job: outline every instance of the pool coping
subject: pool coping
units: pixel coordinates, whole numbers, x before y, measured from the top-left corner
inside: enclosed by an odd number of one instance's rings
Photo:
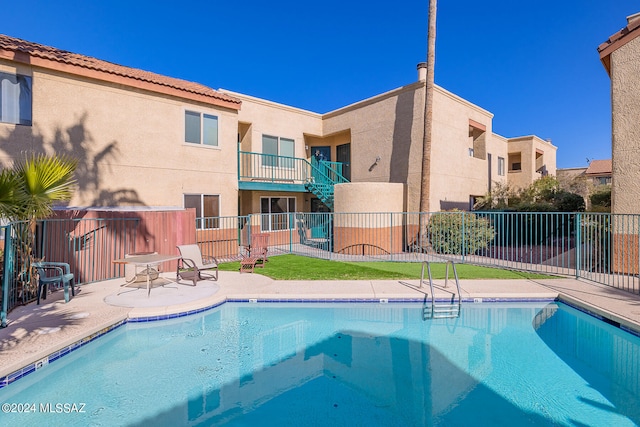
[[[95,328],[84,337],[69,343],[62,343],[60,348],[44,356],[38,356],[37,360],[11,372],[4,376],[0,377],[0,389],[4,388],[71,353],[89,343],[129,323],[145,323],[173,319],[190,316],[214,309],[228,303],[341,303],[376,304],[425,303],[425,298],[347,298],[292,298],[288,297],[276,298],[249,298],[225,297],[203,307],[172,313],[144,316],[131,316],[132,312],[128,315],[107,326],[102,326]],[[488,303],[529,303],[560,302],[616,327],[635,336],[640,337],[640,326],[629,321],[607,310],[595,306],[565,294],[558,293],[556,297],[486,297],[462,298],[461,303],[483,304]],[[434,302],[452,302],[447,298],[436,298]]]

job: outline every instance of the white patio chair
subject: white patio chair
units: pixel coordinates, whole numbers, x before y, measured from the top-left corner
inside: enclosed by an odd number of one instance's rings
[[[177,271],[176,276],[178,281],[181,279],[192,281],[194,287],[197,281],[211,279],[217,282],[218,278],[218,262],[216,258],[211,256],[203,256],[199,247],[197,244],[191,244],[189,245],[178,245],[177,247],[180,253],[181,257],[178,261]],[[211,271],[214,273],[203,273],[206,271]]]

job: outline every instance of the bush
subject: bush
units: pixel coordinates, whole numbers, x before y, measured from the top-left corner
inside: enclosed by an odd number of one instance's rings
[[[525,202],[518,204],[515,208],[516,212],[556,212],[556,207],[552,204],[548,202],[544,201],[540,201],[538,202],[530,202],[532,203]]]
[[[575,212],[584,211],[585,207],[584,199],[581,195],[560,189],[559,183],[555,177],[550,176],[546,176],[536,180],[528,187],[524,189],[511,189],[507,186],[496,183],[492,191],[479,199],[473,210],[481,210],[488,211],[497,209],[502,211],[507,210],[518,212]]]
[[[611,187],[607,185],[607,187],[600,189],[594,193],[590,196],[590,200],[592,208],[592,211],[599,212],[610,212],[611,208]]]
[[[559,212],[581,212],[585,210],[585,204],[584,199],[581,195],[562,190],[559,190],[554,196],[554,204]]]
[[[436,253],[447,254],[465,255],[474,253],[479,250],[486,248],[495,236],[495,232],[488,219],[479,217],[475,214],[455,210],[450,212],[437,213],[432,215],[427,226],[427,236],[432,248]]]

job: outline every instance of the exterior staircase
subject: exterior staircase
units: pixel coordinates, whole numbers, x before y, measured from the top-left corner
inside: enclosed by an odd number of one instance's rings
[[[342,174],[342,162],[317,161],[313,156],[310,164],[310,177],[305,184],[305,188],[319,199],[332,211],[334,210],[334,187],[336,184],[349,182]]]

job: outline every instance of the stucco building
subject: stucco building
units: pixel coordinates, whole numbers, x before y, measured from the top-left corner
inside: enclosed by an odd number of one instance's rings
[[[26,151],[69,154],[79,159],[77,172],[78,188],[71,202],[72,206],[185,206],[202,208],[202,198],[211,195],[220,200],[201,214],[216,215],[236,215],[237,185],[235,140],[237,129],[237,112],[241,104],[239,100],[201,85],[131,68],[5,36],[0,36],[0,162],[5,166]]]
[[[215,217],[241,214],[326,211],[334,209],[334,189],[358,183],[364,191],[382,187],[382,183],[402,184],[386,187],[385,191],[400,192],[402,209],[416,212],[419,206],[425,83],[423,66],[419,66],[416,82],[324,114],[316,113],[225,90],[214,90],[208,87],[5,36],[0,36],[0,162],[6,165],[25,151],[72,154],[80,160],[77,174],[79,189],[71,202],[71,206],[145,206],[152,209],[196,207],[198,216]],[[470,209],[476,197],[486,194],[496,182],[525,187],[543,174],[555,174],[555,145],[534,136],[508,138],[492,133],[493,114],[437,86],[434,97],[434,118],[430,202],[433,211],[455,208]],[[364,207],[350,206],[342,209],[361,211]],[[377,202],[384,207],[384,196]],[[273,223],[275,230],[284,225]]]
[[[612,213],[621,213],[636,214],[640,213],[640,182],[638,178],[638,171],[640,167],[640,126],[638,126],[638,117],[640,117],[640,37],[640,13],[628,17],[626,26],[598,47],[601,60],[611,80],[612,132]]]

